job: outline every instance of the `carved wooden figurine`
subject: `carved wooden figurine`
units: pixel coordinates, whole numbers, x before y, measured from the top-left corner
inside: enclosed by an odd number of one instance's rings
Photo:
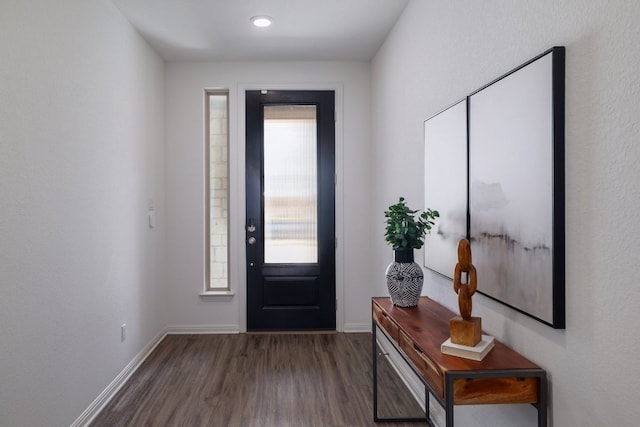
[[[472,263],[470,246],[468,240],[462,239],[458,245],[458,262],[455,267],[453,280],[454,290],[458,296],[459,308],[462,319],[468,320],[471,318],[472,306],[472,302],[471,298],[477,290],[477,275],[476,270]],[[466,273],[467,277],[467,283],[462,283],[462,273]]]
[[[465,239],[461,239],[458,245],[458,262],[455,267],[453,280],[454,290],[458,296],[458,300],[460,312],[460,316],[457,316],[450,321],[450,326],[451,342],[469,346],[474,346],[481,341],[482,336],[481,327],[481,318],[471,316],[472,308],[472,301],[471,297],[475,294],[477,287],[477,275],[476,270],[472,263],[471,249],[469,242]],[[462,273],[465,273],[466,281],[462,282]]]

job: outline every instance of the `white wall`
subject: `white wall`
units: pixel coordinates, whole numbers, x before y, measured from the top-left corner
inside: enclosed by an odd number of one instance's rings
[[[551,378],[552,426],[630,426],[640,413],[634,399],[640,389],[634,375],[639,369],[640,334],[635,328],[640,289],[633,286],[638,251],[640,188],[636,165],[640,157],[638,140],[640,40],[640,4],[634,1],[554,1],[412,1],[373,64],[340,62],[253,63],[249,62],[167,64],[163,80],[163,65],[108,0],[33,0],[0,2],[0,344],[0,421],[7,426],[69,425],[166,325],[207,330],[242,330],[244,318],[242,131],[241,89],[260,84],[339,88],[342,97],[339,164],[339,317],[345,330],[367,330],[370,324],[369,296],[386,294],[382,277],[392,253],[382,240],[384,209],[402,193],[412,205],[422,206],[422,121],[477,88],[553,45],[567,45],[566,213],[567,330],[556,331],[478,295],[474,299],[474,314],[480,315],[487,330],[547,369]],[[223,87],[231,90],[231,137],[236,173],[233,177],[236,214],[234,222],[235,296],[230,302],[204,302],[197,297],[203,286],[203,88]],[[455,413],[462,425],[510,426],[535,425],[535,412],[530,406],[459,408]],[[450,283],[426,271],[425,293],[456,310]],[[149,231],[146,216],[149,198],[154,200],[159,227]],[[128,340],[120,343],[120,324],[128,324]]]
[[[108,0],[0,1],[0,425],[5,426],[64,426],[72,423],[146,344],[154,340],[163,328],[163,162],[163,63]],[[150,197],[155,201],[160,227],[154,230],[147,229],[147,204]],[[128,338],[120,342],[120,325],[127,322]]]
[[[457,1],[412,0],[374,61],[372,72],[373,102],[373,191],[374,235],[385,208],[402,193],[416,207],[423,207],[423,120],[525,61],[555,45],[566,45],[566,330],[555,330],[477,294],[474,298],[474,314],[483,317],[483,328],[547,369],[551,381],[551,426],[633,426],[640,420],[640,407],[637,403],[640,339],[637,308],[640,301],[640,288],[635,283],[638,271],[640,190],[637,165],[640,160],[639,126],[640,64],[640,3],[633,1],[603,1],[559,0],[529,1],[494,0],[479,2],[471,0]],[[486,408],[465,407],[456,410],[457,421],[466,426],[534,426],[535,410],[529,406]],[[457,312],[456,300],[450,282],[426,271],[424,292]],[[382,276],[389,249],[378,239],[369,264],[379,266],[378,276]]]
[[[373,238],[369,235],[370,175],[370,62],[219,62],[214,63],[168,63],[166,67],[165,104],[166,113],[167,205],[168,235],[167,256],[168,302],[167,313],[170,330],[183,331],[224,332],[242,331],[246,326],[244,228],[244,90],[265,88],[276,89],[335,89],[337,93],[337,160],[338,188],[337,193],[338,273],[339,327],[348,330],[370,330],[370,301],[369,262],[365,248]],[[230,279],[234,298],[230,301],[202,301],[199,296],[204,286],[204,219],[203,174],[204,119],[203,108],[205,88],[224,88],[230,90],[231,223],[230,246],[231,260]]]

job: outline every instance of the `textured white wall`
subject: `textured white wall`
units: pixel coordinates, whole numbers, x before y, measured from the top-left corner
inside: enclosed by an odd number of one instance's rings
[[[548,0],[531,2],[505,0],[471,1],[412,0],[374,61],[372,71],[373,103],[373,199],[374,225],[383,219],[382,211],[402,193],[412,205],[423,206],[423,120],[525,61],[555,45],[566,45],[566,292],[567,330],[554,330],[482,296],[474,296],[474,314],[483,317],[483,328],[547,369],[551,385],[551,425],[556,427],[575,426],[633,426],[640,420],[640,407],[636,402],[640,387],[635,375],[639,372],[640,332],[637,328],[640,288],[634,284],[638,272],[640,189],[637,166],[640,159],[639,126],[640,62],[640,3],[633,1]],[[456,410],[457,421],[466,426],[534,426],[536,412],[531,406],[489,407],[465,407]],[[456,301],[450,282],[427,271],[424,292],[457,311]],[[372,265],[378,265],[381,277],[390,250],[379,240],[372,252]]]
[[[484,328],[546,368],[551,378],[552,426],[631,426],[640,413],[633,399],[640,391],[632,373],[638,372],[639,333],[634,328],[640,289],[633,286],[639,232],[638,125],[640,6],[636,1],[555,1],[521,2],[491,0],[482,2],[412,1],[370,70],[368,63],[258,63],[168,64],[165,85],[162,62],[135,33],[108,0],[0,2],[0,343],[0,419],[5,426],[69,425],[165,325],[238,327],[244,315],[242,283],[234,283],[240,294],[230,303],[205,303],[197,298],[203,283],[202,202],[203,88],[228,87],[232,94],[231,140],[241,142],[238,89],[253,82],[302,85],[341,84],[343,96],[342,215],[342,314],[346,329],[367,328],[370,320],[369,297],[386,293],[382,276],[392,254],[382,240],[383,210],[402,193],[414,206],[422,206],[422,120],[552,45],[567,45],[567,230],[567,330],[558,332],[478,295],[474,300],[474,313],[483,317]],[[460,408],[455,412],[462,425],[510,426],[535,425],[535,411],[530,406]],[[425,292],[455,310],[455,297],[449,283],[426,271]],[[159,228],[146,229],[147,199],[154,198]],[[236,219],[236,245],[242,245],[242,219]],[[120,344],[120,323],[128,323],[128,339]],[[165,229],[167,233],[167,278],[164,273]],[[166,111],[166,148],[164,152],[163,107]],[[165,216],[164,176],[169,207]],[[241,187],[231,197],[242,198]]]
[[[136,33],[109,0],[0,1],[0,425],[5,426],[64,426],[74,421],[148,342],[162,330],[163,250],[163,63]],[[160,226],[152,231],[147,228],[147,199],[154,198]],[[120,324],[128,323],[128,339],[120,343]]]
[[[337,130],[341,145],[337,149],[337,174],[342,195],[337,201],[338,225],[344,224],[344,229],[337,229],[340,240],[339,280],[344,283],[343,289],[338,289],[339,310],[347,330],[370,328],[368,297],[371,291],[368,270],[369,259],[361,247],[369,245],[370,164],[369,157],[370,129],[370,64],[366,62],[220,62],[216,63],[168,63],[166,67],[166,132],[168,244],[168,324],[172,327],[184,326],[187,331],[199,326],[204,331],[241,331],[246,323],[244,237],[244,90],[261,88],[322,89],[337,89],[337,108],[341,109]],[[206,302],[198,299],[204,283],[203,155],[204,131],[203,102],[205,88],[225,88],[230,90],[230,167],[231,172],[230,231],[230,281],[235,297],[227,302]]]

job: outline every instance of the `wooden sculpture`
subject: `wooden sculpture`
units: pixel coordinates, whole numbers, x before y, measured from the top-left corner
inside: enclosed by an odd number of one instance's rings
[[[461,239],[458,245],[458,262],[455,266],[453,284],[454,290],[458,296],[460,315],[453,318],[450,322],[450,328],[451,342],[458,344],[469,346],[474,346],[480,342],[482,338],[481,318],[471,316],[472,308],[472,297],[476,291],[477,287],[477,277],[476,270],[472,263],[471,249],[469,242],[465,239]],[[462,281],[462,273],[465,273],[466,281]]]

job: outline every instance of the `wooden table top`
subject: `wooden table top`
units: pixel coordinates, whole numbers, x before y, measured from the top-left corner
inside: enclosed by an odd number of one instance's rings
[[[476,361],[444,354],[440,350],[441,344],[449,338],[449,320],[457,315],[428,297],[421,297],[417,307],[401,307],[393,305],[389,297],[375,297],[372,302],[381,308],[415,344],[424,353],[434,362],[439,365],[442,372],[453,371],[478,371],[501,370],[534,369],[541,369],[540,367],[497,340],[493,349],[486,355],[482,361]]]

